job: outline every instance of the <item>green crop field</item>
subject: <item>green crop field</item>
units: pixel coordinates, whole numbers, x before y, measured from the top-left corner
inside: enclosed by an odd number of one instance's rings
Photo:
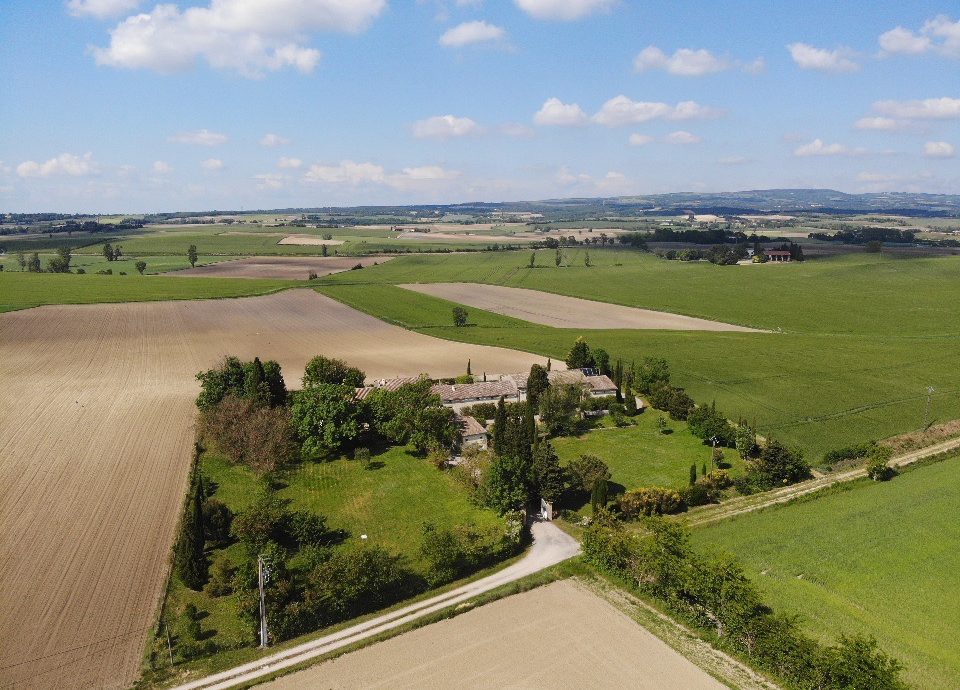
[[[42,274],[0,271],[0,312],[10,311],[50,304],[85,304],[240,297],[266,294],[303,284],[296,281],[152,276],[140,276],[134,271],[131,276],[109,275]]]
[[[668,420],[668,427],[672,433],[662,434],[657,427],[658,411],[649,410],[631,419],[636,425],[622,428],[603,428],[590,431],[579,437],[556,438],[551,441],[563,465],[583,454],[594,455],[602,459],[611,469],[612,481],[628,490],[654,485],[681,488],[689,483],[689,466],[695,463],[699,475],[704,461],[711,470],[712,448],[691,434],[685,422]],[[731,473],[735,475],[742,470],[743,464],[735,450],[723,449],[725,462],[731,465]]]
[[[786,265],[719,266],[665,261],[647,254],[623,251],[590,251],[592,267],[583,266],[582,251],[563,251],[571,266],[555,269],[552,250],[537,252],[537,269],[526,268],[530,251],[403,257],[377,267],[323,278],[323,292],[352,306],[408,328],[452,340],[504,346],[561,358],[579,334],[628,362],[649,355],[667,357],[677,381],[702,403],[714,400],[730,418],[747,418],[764,433],[801,446],[816,465],[825,451],[860,440],[877,439],[923,427],[926,422],[960,418],[960,258],[895,259],[865,254]],[[398,282],[477,282],[528,288],[742,324],[775,332],[743,333],[557,329],[533,324],[467,307],[474,327],[454,328],[451,319],[452,303],[392,286]],[[927,416],[927,386],[935,388]]]
[[[115,261],[109,262],[100,254],[87,254],[73,253],[71,259],[71,271],[81,268],[88,273],[110,269],[116,274],[122,271],[131,274],[136,274],[135,262],[142,260],[148,264],[144,274],[155,274],[190,268],[185,252],[181,255],[165,255],[159,256],[127,255]],[[19,266],[14,255],[8,254],[0,257],[0,265],[4,265],[4,271],[19,271]],[[224,256],[212,256],[198,255],[198,266],[224,261]],[[48,260],[54,257],[55,253],[39,253],[41,265],[45,267]]]
[[[905,679],[917,688],[945,690],[960,687],[960,601],[957,595],[960,547],[960,457],[956,456],[929,466],[919,467],[883,484],[865,480],[797,503],[756,512],[694,531],[694,541],[701,547],[737,553],[775,610],[801,614],[809,633],[831,639],[842,632],[872,634],[884,649],[906,664]]]

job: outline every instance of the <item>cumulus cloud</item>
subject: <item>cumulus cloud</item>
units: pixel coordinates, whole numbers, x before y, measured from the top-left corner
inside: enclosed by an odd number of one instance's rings
[[[254,175],[254,179],[257,180],[257,189],[262,191],[271,190],[277,190],[283,188],[286,177],[282,175],[274,173],[267,173],[263,174]]]
[[[506,136],[516,138],[529,138],[534,136],[535,132],[532,128],[520,123],[509,122],[504,124],[499,127],[499,131]]]
[[[818,138],[811,142],[800,146],[794,150],[794,155],[798,157],[829,156],[848,155],[855,152],[844,145],[837,143],[827,144],[822,140]]]
[[[459,177],[459,172],[447,170],[439,166],[404,167],[401,172],[387,175],[383,183],[389,186],[401,190],[420,190],[445,184]]]
[[[439,40],[440,44],[447,47],[462,47],[468,45],[502,39],[505,35],[504,29],[481,20],[476,20],[462,23],[444,32]]]
[[[548,99],[534,116],[534,122],[539,125],[550,126],[581,126],[588,122],[587,116],[578,104],[565,104],[557,98],[553,97]]]
[[[382,183],[385,178],[385,172],[382,166],[367,162],[363,163],[357,163],[351,160],[343,160],[337,166],[311,165],[304,176],[305,181],[332,184],[344,184],[357,185],[368,182]]]
[[[762,74],[766,69],[766,61],[763,57],[759,57],[754,60],[743,64],[741,68],[743,71],[749,74],[756,75]]]
[[[75,17],[89,16],[99,19],[104,19],[118,16],[134,10],[140,5],[140,0],[69,0],[66,5],[68,12]]]
[[[592,119],[598,124],[609,126],[620,126],[641,123],[656,119],[679,120],[702,119],[717,117],[723,115],[721,111],[701,105],[693,101],[680,102],[675,106],[660,102],[641,102],[635,101],[623,95],[619,95],[604,103],[599,112],[594,115]]]
[[[892,131],[902,128],[903,124],[901,121],[892,118],[879,116],[873,116],[871,117],[865,117],[858,119],[855,123],[855,128],[863,130],[869,130]]]
[[[287,169],[295,169],[301,167],[302,163],[301,159],[290,157],[282,157],[278,160],[277,167]]]
[[[221,159],[213,158],[209,158],[201,162],[201,167],[205,170],[209,172],[217,172],[221,171],[224,167],[224,163]]]
[[[273,148],[285,145],[291,143],[290,139],[281,136],[274,133],[267,133],[260,140],[260,145],[269,148]]]
[[[181,9],[172,4],[159,4],[150,12],[130,16],[110,31],[109,46],[93,48],[93,53],[97,64],[121,68],[148,69],[163,73],[170,73],[189,69],[202,59],[215,69],[234,71],[251,78],[262,77],[266,72],[291,67],[305,73],[312,72],[321,58],[320,51],[302,45],[305,33],[319,31],[359,32],[383,11],[387,0],[210,0],[209,6]]]
[[[158,160],[153,163],[152,168],[153,172],[157,174],[167,174],[173,171],[173,169],[166,161]]]
[[[475,121],[467,117],[460,117],[449,115],[436,116],[415,122],[412,128],[415,138],[447,139],[472,135],[480,133],[481,129]]]
[[[522,10],[536,19],[570,21],[579,19],[596,12],[607,11],[615,5],[618,0],[515,0],[515,4]]]
[[[68,153],[63,153],[56,157],[43,162],[38,162],[30,160],[20,163],[15,170],[21,178],[44,178],[58,176],[64,176],[81,177],[96,174],[98,168],[93,159],[92,153],[88,153],[78,156]]]
[[[951,158],[955,156],[956,151],[954,146],[948,142],[944,141],[931,141],[924,144],[924,156],[931,158]]]
[[[654,138],[652,136],[635,133],[631,134],[628,140],[630,145],[635,146],[640,146],[645,145],[653,141]]]
[[[878,40],[881,50],[881,56],[900,55],[917,55],[929,52],[934,52],[947,57],[960,58],[960,21],[954,21],[946,15],[941,15],[925,22],[918,32],[899,26],[880,35]]]
[[[170,136],[167,140],[173,143],[178,143],[211,147],[224,144],[228,141],[228,137],[224,134],[211,131],[207,129],[200,129],[200,130],[180,132]]]
[[[829,73],[845,73],[854,72],[860,70],[860,65],[851,59],[853,54],[850,49],[842,47],[834,50],[820,49],[805,43],[794,43],[787,46],[793,60],[802,69],[814,70]]]
[[[702,142],[702,138],[687,131],[679,130],[666,135],[665,140],[667,143],[679,145],[688,145]]]
[[[880,114],[893,118],[912,119],[947,119],[960,118],[960,98],[943,97],[918,100],[909,100],[905,101],[889,100],[878,101],[873,104],[873,109]]]
[[[639,53],[634,60],[634,69],[638,72],[643,72],[651,70],[662,70],[674,75],[683,76],[702,76],[723,71],[731,68],[731,62],[726,57],[717,57],[704,48],[696,50],[684,48],[676,50],[671,56],[666,55],[660,48],[651,45]]]

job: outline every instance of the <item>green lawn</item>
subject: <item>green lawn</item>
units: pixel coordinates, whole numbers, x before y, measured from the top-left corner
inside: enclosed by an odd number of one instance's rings
[[[877,439],[921,428],[926,423],[927,386],[932,386],[930,421],[960,418],[960,258],[894,259],[866,254],[780,266],[719,266],[664,261],[646,254],[621,251],[591,251],[592,268],[576,264],[577,251],[564,251],[573,266],[559,269],[552,266],[553,252],[538,252],[538,269],[525,268],[530,252],[403,257],[373,268],[322,278],[322,292],[364,311],[409,328],[447,339],[516,348],[561,359],[578,335],[629,362],[650,355],[667,357],[676,383],[687,388],[697,401],[713,401],[731,418],[746,418],[764,433],[801,446],[815,465],[826,451],[857,441]],[[454,328],[451,324],[452,303],[392,286],[391,282],[470,281],[531,288],[748,325],[783,332],[741,333],[555,329],[468,308],[473,328]]]
[[[695,531],[693,540],[701,547],[736,553],[746,565],[748,574],[765,592],[767,601],[777,610],[801,614],[807,631],[830,640],[842,632],[873,634],[884,649],[906,663],[905,678],[916,688],[944,689],[960,687],[960,599],[957,595],[960,549],[960,457],[955,456],[934,465],[916,468],[886,483],[861,482],[804,501],[727,520]]]
[[[49,304],[84,304],[239,297],[267,294],[295,286],[302,286],[302,282],[275,280],[142,276],[136,274],[121,276],[116,273],[112,275],[39,274],[3,271],[0,275],[0,312],[11,311]]]
[[[696,463],[698,475],[705,461],[710,466],[712,449],[690,433],[686,423],[668,419],[669,434],[661,434],[657,426],[658,411],[649,410],[633,418],[636,425],[622,428],[603,428],[590,431],[579,437],[556,438],[551,441],[563,465],[583,454],[594,455],[602,459],[611,469],[612,481],[629,490],[652,485],[681,488],[689,484],[689,466]],[[742,462],[734,449],[724,449],[724,462],[730,463],[733,475],[742,470]]]

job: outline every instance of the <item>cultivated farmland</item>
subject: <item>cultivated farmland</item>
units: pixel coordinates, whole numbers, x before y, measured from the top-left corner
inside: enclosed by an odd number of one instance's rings
[[[565,580],[504,599],[291,675],[264,686],[273,690],[304,690],[308,688],[388,688],[592,687],[602,677],[604,686],[657,690],[666,686],[694,690],[713,690],[725,687],[624,614],[574,581]]]
[[[314,273],[318,276],[324,276],[343,271],[349,270],[358,265],[365,267],[388,261],[393,257],[365,257],[361,258],[349,257],[252,257],[191,268],[170,273],[174,276],[183,277],[198,276],[224,278],[244,278],[306,280],[310,273]]]
[[[560,328],[607,329],[646,329],[757,332],[755,329],[658,311],[599,302],[528,289],[464,283],[428,283],[424,284],[407,284],[400,286],[407,289],[535,323]]]
[[[296,385],[307,359],[318,352],[349,359],[373,377],[417,374],[428,368],[433,375],[461,374],[469,360],[488,371],[522,371],[541,358],[517,352],[451,343],[395,328],[309,290],[291,290],[273,296],[240,300],[46,307],[0,315],[0,417],[5,425],[0,441],[0,521],[3,525],[0,567],[0,634],[6,641],[0,649],[0,685],[53,686],[125,687],[137,677],[144,642],[163,587],[168,554],[185,487],[196,385],[194,374],[228,353],[246,358],[261,355],[279,360],[290,383]]]
[[[960,649],[954,642],[960,635],[960,604],[955,592],[960,564],[960,487],[959,458],[955,456],[930,466],[918,467],[882,484],[864,480],[802,501],[741,516],[694,531],[694,540],[701,547],[735,553],[744,561],[748,575],[764,590],[766,600],[779,611],[802,614],[808,632],[829,639],[841,632],[874,635],[887,652],[899,658],[906,666],[904,678],[916,688],[946,689],[960,687]]]

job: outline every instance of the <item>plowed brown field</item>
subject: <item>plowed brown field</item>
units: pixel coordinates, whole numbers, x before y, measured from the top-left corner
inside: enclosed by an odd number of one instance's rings
[[[0,314],[0,628],[0,687],[127,687],[136,678],[145,641],[162,592],[169,553],[189,467],[196,373],[227,354],[278,359],[290,384],[297,385],[307,358],[319,353],[345,358],[375,377],[416,374],[428,370],[436,376],[461,374],[469,357],[476,368],[492,372],[523,371],[540,358],[508,350],[448,342],[399,329],[307,289],[248,299],[50,307]]]
[[[194,276],[240,278],[265,278],[300,280],[307,280],[310,272],[323,276],[348,270],[358,264],[369,266],[375,263],[383,263],[394,257],[370,256],[366,257],[255,257],[222,262],[171,272],[165,275],[176,276]]]

